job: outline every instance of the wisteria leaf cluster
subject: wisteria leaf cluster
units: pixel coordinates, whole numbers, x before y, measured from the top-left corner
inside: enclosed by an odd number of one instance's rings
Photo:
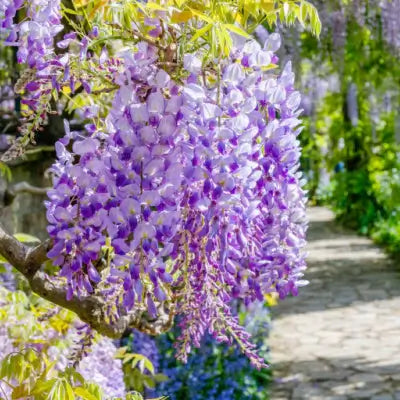
[[[0,292],[0,398],[6,400],[13,398],[31,398],[36,400],[49,399],[75,399],[90,400],[120,397],[125,400],[125,386],[123,380],[122,363],[116,359],[116,348],[109,339],[101,339],[96,343],[86,343],[86,340],[82,341],[82,334],[76,334],[82,325],[71,312],[57,308],[35,296],[28,296],[23,292],[13,288],[9,291],[1,287]],[[4,281],[4,273],[0,273],[0,278]]]
[[[54,374],[53,365],[40,355],[40,353],[31,348],[18,352],[14,352],[4,357],[1,361],[0,379],[6,384],[12,398],[32,398],[36,400],[102,400],[100,389],[95,385],[85,383],[83,377],[75,371],[71,370],[67,370],[62,373]],[[0,396],[4,400],[8,399],[6,392],[3,392]]]
[[[247,38],[261,23],[266,23],[272,28],[280,22],[291,25],[298,21],[305,29],[309,29],[318,37],[321,31],[321,23],[316,8],[309,2],[304,0],[296,1],[271,0],[255,1],[232,0],[223,2],[215,0],[209,0],[205,2],[191,1],[162,0],[144,2],[127,0],[110,5],[109,1],[99,0],[88,2],[75,1],[76,10],[64,9],[67,13],[75,14],[83,9],[88,23],[92,24],[92,19],[105,21],[112,20],[114,24],[117,18],[125,30],[129,31],[131,27],[131,21],[134,20],[140,32],[145,38],[150,39],[148,27],[143,23],[145,18],[154,18],[157,13],[164,12],[170,14],[172,24],[185,23],[185,31],[179,37],[175,37],[175,44],[179,47],[182,54],[192,51],[192,48],[208,44],[210,57],[218,57],[222,54],[228,56],[232,48],[232,42],[229,37],[232,31]]]
[[[0,297],[1,309],[1,322],[2,328],[0,333],[2,341],[1,349],[2,357],[0,361],[0,398],[6,400],[10,398],[57,399],[71,400],[70,399],[101,400],[101,392],[98,386],[87,382],[74,368],[59,368],[51,355],[53,349],[62,346],[66,338],[65,336],[75,318],[69,312],[54,309],[50,304],[46,304],[38,298],[28,298],[24,292],[18,291],[9,292],[2,288]]]

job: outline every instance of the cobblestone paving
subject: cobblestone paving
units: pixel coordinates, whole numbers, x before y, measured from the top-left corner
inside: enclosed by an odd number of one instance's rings
[[[287,299],[273,310],[274,322],[270,340],[271,356],[275,382],[272,387],[271,400],[337,400],[358,399],[381,400],[400,400],[400,268],[369,240],[343,229],[334,223],[332,213],[324,208],[310,209],[309,252],[309,268],[306,278],[310,281],[310,285],[302,289],[299,297]]]

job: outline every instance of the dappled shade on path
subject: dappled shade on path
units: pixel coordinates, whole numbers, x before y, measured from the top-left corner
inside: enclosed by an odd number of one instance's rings
[[[369,240],[344,229],[334,222],[333,214],[325,208],[314,208],[309,211],[311,224],[308,237],[309,267],[306,277],[311,284],[301,290],[299,297],[286,300],[273,309],[274,322],[270,342],[275,381],[272,388],[272,400],[331,400],[364,399],[383,400],[400,399],[400,268]]]

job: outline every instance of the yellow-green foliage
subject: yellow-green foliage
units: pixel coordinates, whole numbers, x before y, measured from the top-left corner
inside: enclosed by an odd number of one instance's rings
[[[316,8],[306,0],[204,0],[159,0],[144,2],[137,0],[73,0],[63,2],[63,14],[71,29],[83,37],[96,25],[101,33],[89,43],[89,49],[98,54],[105,49],[112,55],[120,50],[134,51],[138,42],[145,41],[157,47],[159,51],[159,62],[177,82],[186,74],[182,67],[184,55],[196,52],[197,57],[202,58],[203,66],[209,81],[217,80],[218,60],[229,55],[233,44],[232,34],[247,37],[261,24],[268,25],[272,28],[279,22],[289,25],[298,22],[319,37],[321,30],[321,23]],[[76,80],[78,94],[70,97],[71,92],[69,87],[64,87],[62,93],[66,100],[68,113],[86,106],[95,104],[101,107],[101,112],[105,112],[111,101],[113,92],[118,88],[107,75],[106,70],[100,71],[90,60],[82,61],[77,57],[75,62],[71,61],[75,76],[91,82],[92,90],[91,95],[79,93],[80,78]],[[154,28],[146,23],[147,18],[160,17],[163,34],[157,39],[148,34]],[[69,50],[79,55],[79,48]],[[59,102],[59,95],[54,92],[55,99]],[[97,120],[92,123],[100,124]]]
[[[145,355],[134,353],[130,353],[127,351],[127,347],[121,347],[118,352],[117,357],[122,360],[125,379],[126,386],[128,389],[132,389],[139,392],[144,392],[145,387],[153,389],[156,387],[156,384],[168,380],[168,377],[160,373],[156,373],[152,363]]]
[[[105,399],[99,386],[86,381],[74,368],[70,367],[61,370],[54,359],[54,355],[49,352],[55,348],[61,349],[71,347],[71,340],[68,336],[69,331],[78,320],[72,312],[58,308],[35,295],[29,295],[19,290],[11,292],[0,286],[0,326],[7,327],[7,336],[13,347],[13,351],[9,354],[2,354],[0,360],[0,400],[97,400]],[[123,347],[116,356],[122,358],[125,375],[130,387],[140,391],[143,386],[154,387],[156,383],[167,378],[163,375],[155,373],[154,368],[150,361],[140,354],[131,354]],[[144,400],[139,393],[133,392],[127,394],[124,400]]]
[[[169,14],[169,25],[180,24],[184,25],[179,35],[172,34],[166,22],[164,28],[166,33],[171,33],[171,45],[177,46],[180,54],[187,54],[203,47],[206,55],[215,58],[229,55],[232,45],[231,32],[247,37],[261,24],[266,23],[272,28],[279,20],[283,23],[290,25],[298,21],[303,27],[312,31],[315,35],[319,36],[321,29],[321,23],[316,8],[306,0],[227,0],[223,1],[217,0],[196,1],[190,0],[162,0],[143,2],[136,0],[121,0],[117,1],[97,0],[73,0],[74,9],[64,7],[64,12],[69,20],[72,27],[78,32],[83,32],[87,26],[90,28],[101,21],[103,26],[108,24],[111,32],[109,39],[128,39],[132,29],[132,23],[139,27],[143,37],[136,37],[136,39],[157,43],[148,33],[152,28],[144,23],[146,17],[154,17],[164,13]],[[84,19],[73,19],[77,15],[81,15]]]
[[[58,400],[70,400],[74,399],[93,400],[101,400],[101,391],[97,386],[84,381],[83,377],[70,367],[61,372],[55,368],[55,361],[51,361],[47,351],[52,347],[61,347],[66,344],[66,334],[76,318],[71,312],[55,308],[52,304],[45,301],[34,295],[28,296],[22,291],[10,292],[0,287],[0,324],[4,327],[8,327],[7,332],[14,348],[13,352],[5,356],[0,362],[0,380],[3,388],[7,387],[11,393],[11,399]],[[0,399],[8,399],[5,393],[0,393]],[[51,331],[51,335],[45,334]]]

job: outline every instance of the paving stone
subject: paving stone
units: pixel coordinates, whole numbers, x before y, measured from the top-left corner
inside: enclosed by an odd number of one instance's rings
[[[345,382],[339,385],[336,383],[331,382],[332,390],[332,391],[334,394],[343,395],[347,395],[355,391],[356,389],[355,384],[349,384]]]
[[[325,396],[323,400],[346,400],[349,398],[346,396],[331,396],[327,395],[329,396]]]
[[[377,374],[359,373],[361,374],[355,374],[349,377],[349,381],[354,382],[362,382],[367,383],[376,382],[380,382],[384,381],[384,378],[381,376]]]
[[[271,398],[271,400],[287,400],[291,397],[287,397],[291,395],[285,396],[278,396],[274,394]]]
[[[349,371],[345,370],[339,371],[341,370],[337,371],[314,371],[310,373],[311,379],[314,381],[343,381],[351,374]]]
[[[294,388],[292,396],[292,400],[308,399],[312,397],[313,396],[322,396],[323,394],[323,389],[321,388],[308,383],[303,383]]]
[[[396,400],[400,400],[400,391],[396,391],[394,395],[394,399]]]
[[[275,391],[271,396],[271,400],[289,400],[291,395],[289,392],[285,392]]]
[[[311,396],[309,400],[347,400],[347,397],[343,396],[330,396],[325,394],[321,396]]]
[[[379,392],[379,389],[359,389],[361,390],[357,390],[349,394],[349,398],[351,399],[364,400],[371,400],[372,397]]]
[[[392,400],[394,399],[393,395],[389,394],[381,394],[379,395],[373,396],[371,400]]]

